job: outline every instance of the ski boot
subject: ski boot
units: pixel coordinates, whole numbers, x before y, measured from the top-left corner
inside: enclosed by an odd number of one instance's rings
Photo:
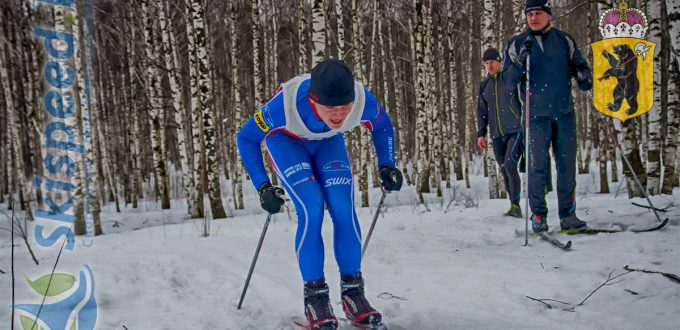
[[[545,216],[532,215],[531,219],[532,227],[533,232],[536,233],[547,232],[549,229],[546,219],[547,220]]]
[[[363,329],[386,329],[382,323],[382,315],[371,306],[366,299],[364,292],[364,281],[360,272],[355,275],[341,275],[341,292],[343,308],[347,317],[354,325]]]
[[[317,281],[313,281],[305,282],[304,287],[304,303],[305,315],[309,326],[308,329],[317,330],[333,330],[338,328],[338,321],[333,312],[329,297],[329,289],[324,278]]]
[[[521,208],[519,204],[512,203],[510,208],[504,215],[506,216],[518,218],[522,218],[522,213]]]
[[[573,213],[573,214],[567,217],[563,218],[560,219],[560,225],[562,230],[576,229],[583,228],[587,227],[587,223],[581,220],[577,217],[575,213]]]

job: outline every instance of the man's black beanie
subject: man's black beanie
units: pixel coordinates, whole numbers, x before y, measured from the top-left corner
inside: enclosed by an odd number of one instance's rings
[[[542,10],[552,15],[550,0],[527,0],[525,8],[525,13],[526,13],[533,10]]]
[[[330,106],[335,106],[348,104],[354,100],[355,95],[353,74],[346,64],[342,61],[333,59],[327,59],[317,64],[311,71],[311,81],[309,87],[309,97],[319,104]]]

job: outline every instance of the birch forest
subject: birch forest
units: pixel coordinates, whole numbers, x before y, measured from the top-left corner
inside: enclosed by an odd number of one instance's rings
[[[280,83],[308,70],[325,58],[344,59],[356,76],[380,100],[395,124],[397,164],[404,172],[405,184],[416,189],[419,203],[428,203],[425,197],[440,198],[455,185],[469,188],[471,175],[488,178],[490,198],[505,198],[502,180],[491,151],[483,152],[476,146],[476,97],[485,74],[481,57],[488,46],[503,51],[509,38],[525,29],[524,0],[443,1],[432,0],[89,0],[93,24],[87,24],[85,0],[75,0],[75,7],[66,12],[62,6],[46,6],[35,0],[3,0],[0,4],[0,204],[12,199],[23,211],[42,204],[47,196],[56,201],[67,198],[33,183],[45,175],[45,163],[61,167],[60,177],[74,184],[75,234],[84,235],[84,210],[90,207],[97,228],[101,206],[112,205],[117,210],[140,207],[142,202],[155,202],[162,210],[187,206],[187,217],[218,219],[244,208],[244,191],[252,191],[252,185],[244,170],[236,144],[236,135],[245,121],[274,95]],[[633,168],[650,194],[670,194],[679,185],[680,95],[680,0],[631,0],[629,6],[642,9],[651,21],[647,39],[657,43],[655,58],[655,104],[649,113],[624,122],[609,119]],[[42,38],[37,38],[33,30],[39,26],[74,33],[76,52],[67,65],[83,76],[86,61],[92,62],[89,96],[84,94],[84,86],[75,86],[71,103],[60,104],[77,115],[65,119],[82,135],[89,130],[89,148],[68,164],[45,153],[45,126],[49,119],[43,108],[45,67],[48,60]],[[642,196],[587,94],[574,90],[578,128],[578,173],[596,173],[600,183],[598,193],[607,193],[625,184],[629,198]],[[613,6],[611,1],[595,0],[553,0],[552,25],[571,34],[592,66],[591,43],[601,39],[597,27],[599,13]],[[361,205],[368,206],[369,188],[378,187],[377,166],[369,131],[362,128],[345,134]],[[92,164],[91,189],[86,189],[86,162]],[[91,128],[80,114],[86,111],[91,117]]]

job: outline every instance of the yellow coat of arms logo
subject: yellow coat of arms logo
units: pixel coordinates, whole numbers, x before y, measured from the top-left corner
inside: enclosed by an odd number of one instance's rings
[[[593,70],[594,82],[593,87],[594,105],[597,110],[607,115],[624,121],[648,112],[652,107],[654,99],[654,59],[655,44],[644,39],[648,26],[647,18],[640,10],[628,8],[626,1],[619,1],[619,7],[607,10],[600,16],[599,29],[604,39],[592,44],[594,66]]]

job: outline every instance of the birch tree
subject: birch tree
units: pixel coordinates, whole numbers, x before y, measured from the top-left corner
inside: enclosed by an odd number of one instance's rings
[[[208,58],[207,39],[203,4],[198,0],[192,0],[191,4],[192,20],[195,43],[195,51],[196,61],[198,65],[196,73],[198,81],[198,89],[200,101],[198,105],[202,123],[202,132],[204,144],[205,169],[207,173],[207,190],[211,208],[212,219],[223,218],[227,217],[223,206],[221,198],[221,190],[219,178],[219,170],[217,160],[216,129],[214,119],[213,108],[212,88],[210,76],[211,64]]]
[[[325,59],[326,49],[326,21],[323,0],[313,0],[312,7],[312,43],[313,47],[312,58],[312,67]]]
[[[661,163],[661,150],[662,144],[661,137],[662,113],[666,104],[666,100],[661,99],[667,90],[667,85],[662,86],[661,81],[663,75],[661,67],[668,67],[667,59],[663,50],[666,45],[663,41],[663,29],[665,26],[660,25],[661,7],[665,7],[666,0],[661,0],[662,5],[648,3],[648,13],[652,16],[649,35],[651,40],[661,46],[656,48],[656,53],[654,57],[654,103],[647,116],[648,121],[648,134],[643,136],[648,136],[647,171],[648,176],[647,185],[647,190],[651,196],[659,193],[660,189]]]
[[[160,93],[160,71],[158,67],[159,63],[159,45],[156,39],[157,35],[156,22],[156,14],[155,6],[149,6],[148,0],[141,0],[144,26],[144,35],[146,56],[148,62],[146,68],[146,87],[149,98],[149,113],[150,127],[152,128],[151,137],[155,172],[159,189],[162,209],[170,209],[170,203],[165,146],[165,118],[162,99]]]
[[[430,107],[428,103],[430,96],[429,74],[428,70],[431,65],[431,48],[429,43],[431,39],[431,0],[415,0],[415,9],[416,24],[415,33],[416,39],[415,50],[417,67],[417,71],[415,79],[416,83],[417,100],[416,139],[416,160],[414,163],[416,167],[418,175],[416,180],[419,203],[424,204],[423,192],[429,192],[429,174],[427,165],[429,161],[427,153],[427,135],[426,130],[427,126],[428,114]]]
[[[668,7],[664,19],[668,21],[668,26],[666,29],[668,38],[663,40],[668,43],[667,55],[670,65],[670,70],[668,70],[668,102],[666,114],[668,123],[665,138],[666,140],[663,157],[664,171],[663,182],[660,193],[670,195],[673,193],[673,188],[680,185],[678,178],[678,169],[676,164],[678,160],[678,143],[680,143],[680,66],[677,64],[680,59],[680,1],[676,0],[671,0],[667,2]]]
[[[180,75],[181,64],[179,57],[175,35],[176,34],[169,19],[172,17],[168,0],[163,0],[159,5],[161,6],[159,13],[160,27],[162,34],[163,55],[165,67],[168,77],[171,97],[176,128],[177,148],[179,152],[180,164],[182,171],[183,190],[186,197],[188,212],[192,218],[197,218],[201,216],[198,204],[199,201],[194,197],[196,186],[193,168],[189,158],[189,147],[186,142],[187,124],[185,102],[183,87]]]
[[[251,16],[252,24],[253,46],[253,84],[255,100],[255,103],[257,107],[264,105],[264,84],[262,80],[262,59],[260,56],[261,46],[261,35],[259,0],[251,0]]]
[[[9,60],[8,41],[4,33],[0,37],[0,82],[4,94],[4,98],[7,111],[8,135],[10,139],[12,158],[14,159],[13,166],[9,167],[9,176],[16,177],[16,182],[21,196],[24,196],[21,206],[22,210],[26,210],[27,217],[32,218],[32,214],[30,202],[30,198],[28,198],[27,179],[24,174],[23,147],[19,133],[21,129],[21,123],[19,117],[17,105],[14,102],[13,90],[10,86],[10,76],[8,72],[8,67],[11,63]]]
[[[298,73],[303,73],[308,71],[311,58],[310,53],[308,49],[308,36],[309,18],[305,4],[307,0],[298,0],[298,53],[299,57],[298,66]]]
[[[232,68],[231,72],[232,78],[232,94],[233,105],[232,107],[234,123],[234,127],[239,127],[243,124],[242,113],[242,103],[240,90],[241,86],[238,70],[238,56],[239,52],[238,35],[237,29],[238,25],[237,20],[238,8],[236,3],[232,1],[230,4],[230,20],[231,28],[230,32],[231,42],[231,54]],[[243,167],[241,162],[235,162],[235,166],[233,178],[234,209],[244,209],[243,196]]]

